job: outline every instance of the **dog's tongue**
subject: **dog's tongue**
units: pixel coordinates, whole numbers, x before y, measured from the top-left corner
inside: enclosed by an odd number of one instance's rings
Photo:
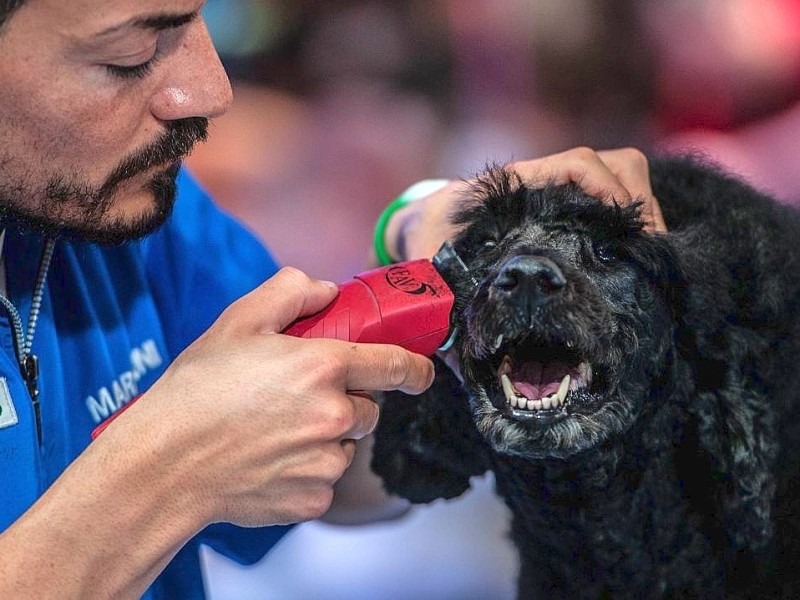
[[[543,364],[535,361],[531,361],[522,364],[508,375],[517,392],[530,399],[539,399],[551,395],[557,391],[565,375],[572,371],[566,363],[556,362]]]

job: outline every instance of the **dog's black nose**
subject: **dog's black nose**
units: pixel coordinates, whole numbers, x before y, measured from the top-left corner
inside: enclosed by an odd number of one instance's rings
[[[567,282],[560,268],[550,259],[542,256],[530,255],[512,257],[502,268],[492,283],[492,287],[499,292],[511,294],[520,293],[543,300],[564,288]]]

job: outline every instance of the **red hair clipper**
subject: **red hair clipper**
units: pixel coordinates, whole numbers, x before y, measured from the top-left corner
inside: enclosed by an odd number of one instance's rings
[[[454,295],[447,280],[456,277],[467,277],[475,284],[466,267],[449,242],[445,242],[432,260],[422,259],[397,263],[365,272],[340,285],[338,296],[321,312],[295,321],[282,333],[302,338],[326,338],[363,343],[396,344],[416,353],[431,356],[438,350],[446,350],[455,339],[456,331],[452,329],[450,319],[454,301]],[[118,416],[133,403],[134,399],[95,428],[92,433],[93,440]]]

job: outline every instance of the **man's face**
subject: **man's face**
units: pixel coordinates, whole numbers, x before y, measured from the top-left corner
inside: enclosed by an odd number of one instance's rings
[[[174,181],[179,161],[198,140],[205,138],[206,119],[224,113],[231,101],[231,89],[199,13],[203,2],[199,0],[27,0],[0,32],[0,219],[49,235],[71,235],[98,242],[117,242],[147,233],[162,223],[171,210],[174,197]]]

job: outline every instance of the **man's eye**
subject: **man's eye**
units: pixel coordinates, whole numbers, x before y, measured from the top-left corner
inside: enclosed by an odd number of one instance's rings
[[[130,66],[115,65],[109,64],[104,66],[110,73],[116,77],[125,78],[141,78],[148,74],[157,61],[155,57],[154,57],[149,60],[139,64]]]

